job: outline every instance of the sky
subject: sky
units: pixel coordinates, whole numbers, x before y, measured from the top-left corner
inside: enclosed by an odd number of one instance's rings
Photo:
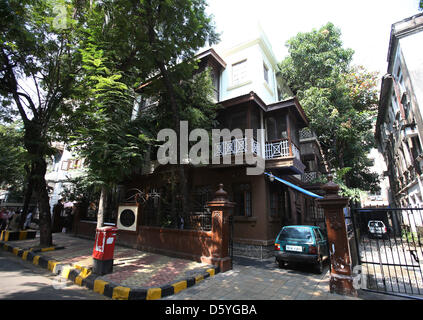
[[[274,53],[279,62],[288,54],[285,42],[300,32],[309,32],[331,22],[341,30],[344,47],[354,49],[353,63],[363,65],[368,71],[376,71],[383,75],[387,70],[387,52],[392,24],[418,13],[418,0],[356,0],[352,1],[338,0],[207,0],[209,5],[207,12],[213,15],[217,31],[221,33],[221,39],[225,41],[231,40],[232,36],[243,32],[250,24],[260,24],[270,42]]]

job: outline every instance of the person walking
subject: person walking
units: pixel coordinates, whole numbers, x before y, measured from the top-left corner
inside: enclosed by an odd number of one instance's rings
[[[2,208],[0,212],[0,231],[5,230],[7,225],[8,219],[8,215],[5,208]]]
[[[19,231],[20,227],[20,222],[21,216],[19,211],[16,211],[11,218],[9,224],[9,229],[13,231]]]
[[[28,227],[29,228],[30,225],[32,221],[32,211],[30,210],[27,215],[26,218],[23,228],[25,231]]]

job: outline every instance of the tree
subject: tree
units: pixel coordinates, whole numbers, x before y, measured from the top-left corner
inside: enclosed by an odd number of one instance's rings
[[[321,144],[325,159],[333,170],[347,169],[342,176],[347,187],[374,190],[377,186],[377,176],[371,173],[369,168],[372,164],[367,156],[374,143],[372,130],[374,118],[376,114],[377,94],[376,86],[377,74],[370,72],[359,66],[351,66],[353,51],[342,47],[341,32],[331,22],[317,30],[306,33],[301,33],[286,42],[290,54],[280,63],[281,73],[297,96],[307,115],[310,119],[310,127],[316,134]]]
[[[423,0],[420,0],[419,5],[419,10],[422,11],[423,11]]]
[[[52,245],[50,208],[47,186],[45,179],[46,167],[46,156],[51,152],[49,131],[52,119],[56,116],[60,107],[71,93],[76,74],[78,70],[78,60],[79,56],[75,50],[75,21],[70,19],[72,4],[42,0],[31,1],[27,0],[21,1],[9,0],[0,2],[0,14],[2,18],[0,22],[0,93],[2,114],[7,114],[11,109],[16,108],[23,122],[24,135],[23,140],[31,162],[31,178],[37,198],[40,220],[40,245],[47,246]],[[60,12],[58,16],[58,7]]]
[[[193,62],[194,54],[208,42],[212,44],[216,42],[218,37],[214,30],[214,26],[210,17],[205,14],[205,0],[144,0],[137,2],[132,2],[132,7],[130,11],[137,21],[140,32],[136,38],[135,48],[144,54],[141,60],[144,68],[140,74],[142,83],[154,76],[158,76],[162,95],[166,100],[173,118],[170,128],[174,129],[177,134],[178,142],[180,137],[180,121],[185,120],[179,98],[182,92],[178,88],[182,80],[191,78],[197,65]],[[182,210],[185,214],[188,210],[188,196],[186,179],[183,165],[180,161],[177,166],[179,179],[180,189],[182,193]],[[180,159],[180,151],[178,147],[177,159]]]
[[[79,47],[82,54],[83,70],[79,77],[72,101],[66,112],[66,121],[60,120],[68,124],[60,129],[62,138],[71,137],[76,151],[86,158],[92,180],[103,186],[103,191],[131,172],[131,168],[140,165],[144,152],[145,143],[157,133],[157,127],[171,127],[179,131],[179,118],[187,116],[184,112],[201,118],[202,114],[190,112],[197,108],[184,108],[195,95],[187,96],[185,91],[181,90],[182,80],[190,78],[196,67],[193,57],[195,52],[204,45],[208,37],[215,38],[210,20],[204,13],[204,1],[195,0],[171,1],[160,0],[146,1],[107,0],[99,2],[80,1],[76,7],[75,15],[84,26]],[[151,96],[160,97],[165,115],[149,122],[142,118],[131,119],[135,95],[131,88],[151,80],[151,78],[159,79],[154,85],[154,91]],[[100,206],[98,225],[102,224],[102,206]],[[101,203],[104,203],[105,192],[102,192]],[[198,90],[191,93],[202,92]]]
[[[142,133],[142,129],[137,122],[131,120],[134,102],[134,96],[133,91],[120,81],[122,76],[118,71],[114,72],[105,66],[106,60],[102,52],[94,43],[89,42],[86,47],[81,48],[83,65],[85,73],[79,86],[86,88],[87,96],[85,100],[78,100],[78,104],[69,123],[73,125],[71,141],[75,151],[84,158],[88,169],[88,175],[93,184],[101,186],[101,191],[97,223],[98,228],[103,227],[106,198],[109,189],[116,183],[130,174],[133,168],[142,165],[142,161],[145,150],[145,143],[148,139]]]

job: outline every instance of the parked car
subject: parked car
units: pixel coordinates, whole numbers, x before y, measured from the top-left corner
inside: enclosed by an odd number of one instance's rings
[[[329,257],[328,246],[328,242],[324,232],[319,227],[313,226],[293,225],[283,227],[276,238],[275,245],[275,257],[280,267],[283,268],[286,263],[305,263],[314,265],[318,273],[323,273],[323,263]]]
[[[383,221],[379,220],[370,220],[368,223],[368,227],[369,237],[373,237],[388,238],[388,230]]]

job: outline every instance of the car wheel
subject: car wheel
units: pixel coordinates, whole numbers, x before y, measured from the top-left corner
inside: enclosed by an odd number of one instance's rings
[[[315,267],[316,271],[316,273],[321,274],[323,273],[323,260],[320,258]]]
[[[285,268],[285,262],[281,260],[278,261],[279,268]]]

